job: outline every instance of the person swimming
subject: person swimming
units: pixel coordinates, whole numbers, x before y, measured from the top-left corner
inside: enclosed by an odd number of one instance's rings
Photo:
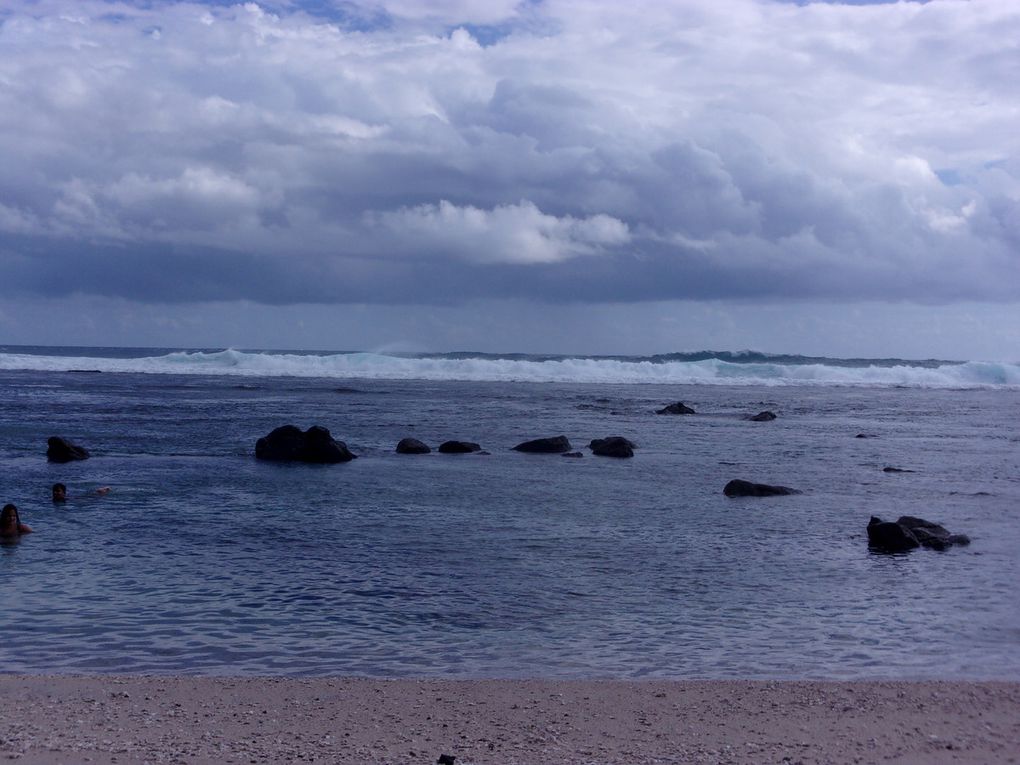
[[[68,498],[66,485],[62,483],[55,483],[52,487],[52,501],[56,503],[66,502]],[[110,487],[101,487],[83,496],[88,496],[97,495],[101,496],[110,492]]]
[[[17,507],[12,504],[5,505],[0,513],[0,537],[14,537],[23,534],[32,533],[32,528],[21,522]]]

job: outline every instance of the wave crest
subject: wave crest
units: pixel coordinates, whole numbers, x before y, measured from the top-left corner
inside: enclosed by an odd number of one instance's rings
[[[642,358],[492,356],[481,354],[459,354],[406,356],[366,353],[315,354],[248,352],[229,349],[215,352],[177,351],[163,355],[132,358],[117,358],[0,353],[0,369],[46,371],[94,370],[118,373],[178,374],[397,380],[663,384],[788,385],[848,385],[959,388],[1020,388],[1020,365],[988,362],[898,362],[890,359],[877,362],[768,356],[754,353],[720,354],[704,358],[702,354],[679,354]]]

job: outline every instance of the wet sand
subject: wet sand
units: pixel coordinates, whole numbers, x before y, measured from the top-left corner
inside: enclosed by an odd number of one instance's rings
[[[539,765],[545,763],[1020,763],[1020,683],[973,682],[501,681],[153,677],[0,675],[0,758],[29,763],[239,763],[288,762],[359,763],[436,763],[441,754],[453,756],[457,765],[495,763]]]

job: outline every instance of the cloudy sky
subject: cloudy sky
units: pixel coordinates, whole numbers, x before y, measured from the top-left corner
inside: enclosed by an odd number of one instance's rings
[[[74,0],[4,0],[0,5],[0,343],[636,353],[712,348],[847,355],[1020,359],[1020,4],[1014,0],[939,0],[893,3],[720,0],[266,0],[262,3]]]

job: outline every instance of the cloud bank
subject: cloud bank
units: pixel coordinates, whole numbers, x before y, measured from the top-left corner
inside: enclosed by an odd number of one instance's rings
[[[1020,300],[1020,9],[1013,0],[939,0],[877,5],[791,4],[760,0],[674,0],[633,7],[591,0],[379,2],[237,4],[11,0],[0,11],[0,291],[10,296],[83,294],[162,302],[247,300],[263,303],[444,303],[491,298],[594,302],[729,298],[948,301]]]

